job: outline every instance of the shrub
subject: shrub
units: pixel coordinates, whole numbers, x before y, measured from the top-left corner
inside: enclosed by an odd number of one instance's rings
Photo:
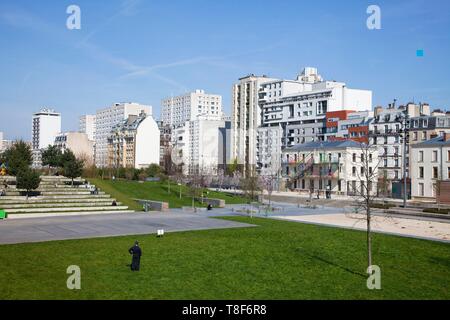
[[[395,207],[395,205],[389,204],[372,203],[370,206],[372,208],[385,209],[389,209]]]
[[[450,209],[443,209],[431,208],[427,208],[422,210],[424,211],[422,212],[427,213],[431,213],[444,214],[448,214],[450,213]]]

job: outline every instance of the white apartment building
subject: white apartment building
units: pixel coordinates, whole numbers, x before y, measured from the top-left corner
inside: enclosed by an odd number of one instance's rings
[[[263,76],[255,76],[253,74],[239,79],[239,83],[233,85],[232,94],[232,119],[231,128],[232,132],[231,143],[231,157],[232,161],[236,160],[239,165],[242,165],[244,170],[248,170],[252,174],[255,169],[257,161],[257,153],[256,149],[257,139],[257,129],[261,124],[261,108],[259,104],[259,92],[262,85],[268,82],[275,81],[276,79]]]
[[[415,160],[411,162],[411,194],[413,200],[421,200],[436,201],[436,197],[438,192],[437,185],[439,181],[450,181],[450,133],[444,133],[444,135],[419,143],[415,144],[411,146],[411,158]],[[441,198],[450,198],[449,194],[441,195]]]
[[[89,139],[87,133],[77,132],[65,132],[59,134],[55,137],[54,144],[57,147],[64,153],[67,149],[68,150],[72,151],[77,158],[85,161],[85,166],[92,166],[94,158],[93,150],[93,141]]]
[[[0,153],[3,152],[4,148],[3,144],[4,138],[4,133],[0,131]]]
[[[7,149],[11,146],[12,146],[13,142],[12,140],[5,140],[4,137],[4,133],[2,132],[0,132],[0,153],[1,153]]]
[[[372,110],[372,92],[368,90],[351,89],[347,87],[345,83],[333,81],[324,81],[315,68],[306,67],[295,81],[289,80],[277,80],[265,83],[261,86],[259,98],[262,114],[262,126],[282,125],[284,137],[282,141],[284,147],[289,147],[299,143],[304,143],[318,140],[323,141],[326,133],[326,113],[330,111],[339,111],[344,110],[363,111]]]
[[[321,142],[317,141],[300,144],[287,148],[283,152],[283,178],[286,185],[290,190],[295,190],[305,193],[329,190],[332,194],[347,195],[359,195],[365,191],[365,186],[367,186],[373,196],[377,193],[377,177],[378,173],[377,164],[378,153],[376,148],[367,152],[369,160],[365,161],[365,149],[361,147],[360,143],[349,140],[344,141],[329,141]],[[367,181],[366,174],[366,166],[368,169],[368,176],[374,178],[370,181]]]
[[[47,108],[45,108],[40,111],[33,114],[32,119],[32,137],[33,163],[33,167],[37,167],[41,166],[41,150],[46,148],[50,145],[53,145],[55,138],[61,131],[61,114]]]
[[[233,95],[233,135],[232,150],[233,154],[240,162],[251,165],[256,164],[257,171],[273,166],[265,161],[269,159],[264,155],[264,151],[257,148],[268,148],[260,142],[265,139],[257,139],[258,127],[281,127],[282,134],[275,142],[280,144],[280,149],[277,153],[281,156],[281,149],[303,143],[314,141],[324,141],[326,133],[326,113],[330,111],[352,110],[357,111],[372,110],[372,92],[367,90],[349,89],[344,82],[324,81],[316,68],[307,67],[293,80],[284,80],[272,78],[247,77],[242,79],[240,84],[234,86]],[[265,134],[266,130],[259,130]]]
[[[142,112],[148,115],[152,115],[152,106],[143,105],[136,103],[130,102],[128,103],[115,103],[110,107],[103,109],[97,111],[95,118],[95,165],[98,167],[106,167],[108,164],[108,137],[110,134],[113,127],[121,123],[131,115],[139,116]]]
[[[172,133],[172,141],[174,152],[179,159],[176,164],[180,165],[183,164],[183,170],[185,174],[196,174],[200,173],[210,175],[216,175],[218,168],[225,166],[229,159],[227,152],[229,149],[231,123],[228,121],[224,121],[222,117],[214,116],[199,116],[194,120],[185,122],[185,124],[174,129]]]
[[[79,132],[83,133],[87,133],[88,139],[94,141],[95,139],[95,122],[96,116],[94,115],[84,115],[79,118]]]
[[[256,147],[257,153],[256,157],[257,165],[257,170],[260,175],[267,175],[272,176],[281,174],[281,159],[282,141],[283,131],[281,126],[275,126],[273,127],[259,127],[257,130],[257,140]]]
[[[113,128],[108,138],[108,166],[116,168],[123,167],[129,167],[139,169],[146,168],[153,164],[160,164],[160,131],[156,122],[152,116],[141,113],[139,116],[131,115]]]
[[[221,117],[223,113],[222,108],[222,98],[220,95],[208,94],[203,90],[197,90],[181,95],[164,99],[161,103],[162,106],[161,111],[161,119],[165,125],[169,125],[172,127],[177,127],[184,124],[185,122],[195,120],[199,116],[217,116]]]

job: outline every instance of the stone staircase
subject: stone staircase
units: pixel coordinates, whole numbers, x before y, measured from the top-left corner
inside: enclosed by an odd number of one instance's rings
[[[73,187],[71,184],[71,180],[60,176],[41,176],[41,182],[39,188],[33,191],[31,196],[27,198],[24,190],[17,189],[15,177],[6,176],[0,178],[0,189],[4,189],[5,181],[7,184],[6,195],[0,197],[0,208],[6,211],[8,215],[52,214],[56,215],[64,213],[89,213],[94,214],[98,213],[115,212],[125,213],[132,212],[125,206],[118,202],[109,195],[99,190],[97,195],[91,194],[89,190],[83,184],[81,179],[76,179]],[[112,205],[113,201],[116,201],[116,206]]]

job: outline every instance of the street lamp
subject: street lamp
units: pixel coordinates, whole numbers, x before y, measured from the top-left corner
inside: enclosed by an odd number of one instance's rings
[[[403,207],[406,208],[407,202],[407,184],[406,165],[407,165],[406,161],[407,145],[407,141],[409,129],[409,116],[406,110],[405,111],[402,115],[400,115],[399,121],[402,125],[401,133],[403,133],[403,171],[403,203]]]

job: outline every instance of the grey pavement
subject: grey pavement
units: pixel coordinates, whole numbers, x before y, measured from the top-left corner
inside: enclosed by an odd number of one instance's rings
[[[104,214],[85,216],[74,216],[0,220],[0,244],[7,244],[61,240],[116,236],[131,235],[156,233],[158,229],[163,229],[167,232],[197,230],[232,228],[245,227],[253,227],[253,225],[218,219],[210,218],[204,215],[178,212],[160,213],[153,213]]]

